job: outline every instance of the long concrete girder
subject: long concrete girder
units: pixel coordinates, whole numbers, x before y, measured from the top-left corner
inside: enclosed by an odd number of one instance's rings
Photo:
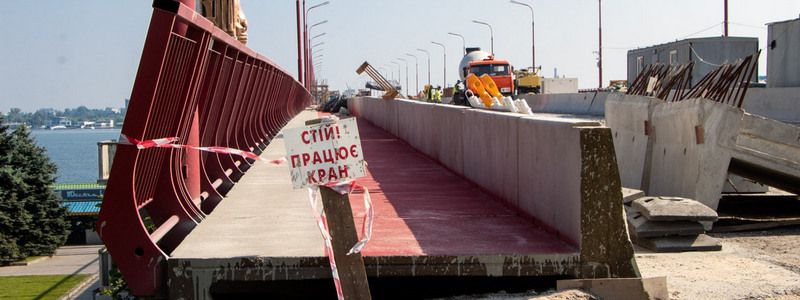
[[[444,167],[398,138],[362,119],[359,124],[369,176],[358,180],[369,188],[376,212],[374,237],[363,252],[368,275],[372,278],[418,277],[441,276],[445,277],[548,276],[607,276],[619,268],[603,264],[587,265],[583,271],[581,262],[589,257],[599,262],[609,254],[603,251],[585,252],[572,240],[552,231],[503,204],[500,199]],[[256,163],[214,212],[173,252],[168,260],[171,298],[208,299],[217,284],[325,279],[331,276],[327,261],[323,254],[323,240],[314,223],[306,191],[291,189],[288,167]],[[277,136],[261,155],[269,159],[283,157],[283,140]],[[364,210],[360,194],[356,193],[350,198],[357,227],[361,225]],[[305,120],[317,117],[315,112],[306,111],[290,122],[288,127],[300,126]],[[579,240],[584,244],[602,242],[611,228],[604,225],[594,229],[604,234],[603,239]],[[579,212],[574,221],[581,223]]]
[[[529,116],[402,100],[383,101],[372,98],[354,98],[347,103],[350,112],[392,133],[416,149],[499,198],[522,215],[527,216],[579,246],[581,253],[579,277],[631,277],[637,274],[636,268],[622,215],[622,197],[619,177],[610,130],[596,121],[546,116]]]
[[[618,94],[609,96],[606,105],[606,119],[614,134],[614,141],[624,185],[634,187],[638,185],[650,195],[676,196],[694,199],[716,209],[729,172],[734,174],[796,193],[800,192],[800,127],[750,114],[740,109],[703,99],[691,99],[679,102],[664,102],[653,98]]]

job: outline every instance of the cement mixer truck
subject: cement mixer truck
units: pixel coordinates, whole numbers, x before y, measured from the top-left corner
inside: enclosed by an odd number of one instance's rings
[[[465,78],[470,74],[474,74],[479,77],[485,74],[489,75],[493,79],[501,93],[506,96],[511,96],[514,92],[514,77],[513,68],[507,60],[498,60],[489,53],[483,51],[479,48],[466,48],[466,54],[462,59],[459,65],[459,76],[462,82],[465,82]],[[465,91],[461,89],[460,93],[453,95],[454,104],[467,105],[466,98],[463,93]]]

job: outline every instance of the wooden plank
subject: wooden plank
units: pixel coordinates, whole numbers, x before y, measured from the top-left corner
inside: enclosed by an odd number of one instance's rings
[[[334,256],[338,270],[342,289],[345,299],[371,299],[367,277],[362,256],[360,253],[348,255],[347,254],[351,247],[358,242],[358,238],[348,195],[342,195],[328,187],[321,186],[320,188],[324,210],[326,215],[330,234],[332,239],[333,250]]]

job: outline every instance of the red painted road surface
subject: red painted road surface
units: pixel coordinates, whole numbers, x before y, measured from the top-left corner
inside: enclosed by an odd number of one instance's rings
[[[403,256],[539,254],[577,253],[578,248],[561,240],[556,236],[538,227],[534,222],[502,204],[501,200],[487,193],[474,184],[452,172],[425,155],[415,150],[403,141],[360,118],[358,123],[366,160],[368,164],[367,177],[358,179],[359,183],[369,188],[375,211],[373,238],[364,250],[364,256]],[[362,193],[356,192],[350,196],[357,228],[361,228],[364,212]]]

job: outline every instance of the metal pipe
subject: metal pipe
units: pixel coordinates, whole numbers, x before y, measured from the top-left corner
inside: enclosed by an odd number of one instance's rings
[[[447,60],[446,57],[446,47],[444,44],[433,41],[431,43],[435,44],[442,47],[443,51],[443,75],[444,73],[443,80],[443,87],[447,88],[446,71]]]
[[[494,54],[493,43],[493,30],[492,26],[488,23],[481,21],[477,20],[473,20],[472,22],[478,24],[486,25],[490,30],[490,40],[491,50],[491,54],[494,58],[495,52]]]

